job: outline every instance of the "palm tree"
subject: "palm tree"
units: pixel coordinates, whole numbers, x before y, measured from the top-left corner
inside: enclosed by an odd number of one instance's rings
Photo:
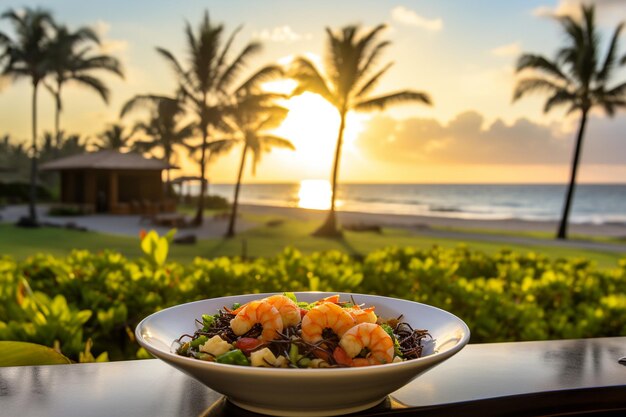
[[[189,22],[185,25],[185,33],[187,38],[188,60],[186,70],[172,53],[162,48],[156,49],[172,67],[177,78],[181,96],[189,108],[196,116],[196,121],[201,134],[200,150],[201,154],[199,163],[200,167],[201,187],[194,224],[199,225],[203,223],[204,198],[206,191],[206,167],[210,150],[209,139],[222,124],[223,102],[228,98],[226,92],[249,58],[260,50],[260,43],[248,43],[233,60],[229,61],[228,56],[232,45],[239,29],[235,30],[225,42],[223,37],[224,27],[220,24],[215,25],[210,21],[208,12],[206,12],[195,34]]]
[[[361,35],[359,26],[352,25],[335,32],[328,28],[326,30],[328,37],[324,76],[312,62],[305,58],[297,58],[293,64],[293,76],[299,84],[294,91],[294,96],[308,91],[319,94],[333,105],[339,111],[340,123],[334,159],[331,181],[332,187],[331,206],[325,223],[313,233],[317,236],[338,236],[342,234],[337,227],[335,205],[339,164],[347,114],[351,111],[360,111],[381,110],[392,104],[403,102],[418,102],[430,105],[431,101],[427,93],[406,90],[373,97],[368,96],[371,91],[393,64],[391,62],[378,70],[375,70],[376,63],[386,47],[390,45],[390,41],[378,41],[377,37],[386,25],[380,25]]]
[[[122,151],[131,148],[130,142],[135,132],[125,133],[125,127],[115,123],[108,126],[108,128],[98,135],[99,142],[95,143],[94,146],[99,150],[115,150]]]
[[[60,117],[62,110],[62,102],[61,95],[64,84],[70,81],[91,89],[97,93],[107,105],[108,104],[110,91],[103,81],[91,73],[95,71],[105,71],[117,75],[122,78],[124,77],[119,61],[115,58],[105,54],[97,55],[92,54],[92,46],[101,44],[97,34],[90,28],[82,27],[72,33],[65,25],[55,27],[55,33],[48,47],[51,71],[54,84],[45,84],[55,99],[55,135],[60,136]]]
[[[295,150],[293,144],[287,139],[268,133],[268,130],[276,129],[283,121],[289,110],[276,104],[275,100],[285,96],[260,91],[256,86],[260,81],[272,76],[282,74],[282,70],[274,66],[269,66],[262,69],[255,74],[232,94],[234,101],[231,111],[227,112],[225,122],[228,127],[228,131],[232,133],[233,139],[243,144],[242,156],[240,162],[229,224],[225,237],[233,237],[235,233],[235,226],[237,214],[239,192],[248,151],[252,153],[252,175],[256,173],[256,166],[260,161],[263,152],[269,152],[272,147],[280,147]]]
[[[144,141],[134,141],[133,148],[141,152],[150,152],[160,147],[163,151],[163,159],[168,166],[166,173],[166,192],[168,196],[171,190],[170,167],[173,163],[176,146],[187,146],[187,140],[193,137],[196,126],[194,122],[181,125],[181,119],[185,113],[184,105],[179,99],[165,96],[147,95],[138,95],[127,102],[121,110],[120,118],[137,108],[149,108],[150,116],[148,122],[138,122],[135,126],[135,131],[140,131],[152,139]]]
[[[600,60],[600,37],[595,28],[593,6],[582,5],[582,21],[578,21],[570,16],[559,16],[555,18],[562,27],[566,35],[565,44],[557,53],[555,59],[551,60],[541,55],[525,54],[520,57],[517,64],[517,73],[528,69],[534,71],[533,75],[520,80],[517,84],[514,92],[513,101],[517,100],[529,93],[538,92],[547,93],[549,97],[544,106],[544,113],[557,106],[568,105],[567,113],[579,112],[580,120],[571,169],[571,173],[562,214],[556,237],[560,239],[566,239],[568,219],[575,188],[577,171],[588,114],[592,108],[602,108],[609,117],[613,116],[617,108],[626,106],[626,82],[613,87],[608,86],[617,62],[618,38],[624,23],[618,25],[614,32],[604,59]],[[626,64],[626,56],[621,59],[620,65]]]
[[[16,38],[12,39],[5,34],[0,34],[0,41],[4,44],[5,50],[3,54],[6,65],[2,72],[3,75],[9,75],[15,79],[28,78],[32,86],[32,130],[29,211],[29,222],[32,226],[37,224],[36,204],[37,190],[37,100],[38,88],[41,82],[50,72],[48,53],[48,48],[50,41],[50,33],[53,27],[53,21],[49,12],[39,9],[25,8],[22,13],[11,9],[3,13],[1,17],[10,21],[14,27],[16,34]]]

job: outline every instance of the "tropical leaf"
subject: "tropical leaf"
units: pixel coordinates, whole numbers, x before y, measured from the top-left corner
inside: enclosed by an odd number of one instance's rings
[[[13,366],[34,366],[45,365],[70,364],[71,362],[67,357],[49,347],[31,343],[16,341],[0,341],[0,367]]]
[[[618,41],[620,33],[624,26],[623,22],[616,27],[611,40],[609,46],[604,62],[601,69],[597,74],[596,80],[600,82],[605,82],[609,79],[616,62],[616,55],[618,48]]]
[[[331,91],[325,80],[317,72],[314,74],[301,74],[295,77],[298,81],[298,85],[294,89],[291,94],[291,96],[297,96],[306,92],[310,92],[322,96],[327,101],[336,107],[339,105],[338,99],[336,97]]]
[[[383,96],[372,98],[358,102],[354,107],[357,110],[367,111],[375,109],[381,110],[387,107],[387,106],[399,103],[412,102],[418,102],[426,104],[431,104],[431,99],[425,92],[403,91],[385,95]]]
[[[555,92],[546,102],[544,108],[545,113],[549,112],[554,106],[565,105],[574,101],[576,96],[565,90],[561,89]]]
[[[519,80],[514,91],[513,98],[513,102],[519,99],[525,95],[530,93],[541,92],[547,92],[551,93],[563,90],[562,86],[550,80],[542,78],[528,78]]]
[[[98,93],[98,94],[106,104],[109,102],[110,91],[103,81],[95,77],[85,74],[81,74],[79,75],[75,75],[71,80],[71,81],[83,86],[87,87]]]
[[[218,79],[216,87],[218,91],[225,93],[235,78],[239,75],[241,70],[247,65],[247,60],[253,55],[261,51],[261,43],[252,42],[246,46],[229,66],[225,70]]]
[[[263,135],[259,137],[259,141],[261,145],[265,151],[269,151],[273,147],[285,148],[287,149],[294,150],[296,149],[292,142],[285,138],[274,135]]]
[[[393,66],[393,63],[389,63],[367,81],[363,85],[360,90],[356,93],[355,97],[358,98],[362,97],[368,93],[372,89],[373,89],[382,76]]]
[[[557,63],[553,62],[542,56],[531,54],[523,54],[518,60],[515,71],[520,72],[526,69],[538,70],[562,80],[568,81],[567,76],[562,72]]]
[[[284,76],[284,70],[280,66],[274,65],[269,65],[262,68],[256,72],[238,87],[235,91],[235,94],[250,90],[251,88],[256,87],[260,84],[276,78]]]

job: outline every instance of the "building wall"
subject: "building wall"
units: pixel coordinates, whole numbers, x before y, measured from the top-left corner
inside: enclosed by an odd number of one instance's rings
[[[63,170],[61,174],[61,202],[68,204],[82,204],[87,205],[98,211],[116,211],[117,206],[136,202],[147,203],[159,203],[163,201],[163,184],[160,170]]]

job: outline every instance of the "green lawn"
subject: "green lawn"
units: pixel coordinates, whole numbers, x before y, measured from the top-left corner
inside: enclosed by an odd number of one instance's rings
[[[504,248],[525,252],[539,252],[551,257],[586,258],[593,260],[600,266],[605,267],[615,266],[622,256],[617,253],[557,247],[494,243],[469,240],[460,241],[452,239],[434,238],[421,236],[400,229],[384,229],[382,233],[364,232],[346,232],[343,239],[330,239],[310,237],[311,233],[318,224],[314,222],[308,222],[272,216],[247,216],[248,220],[257,222],[260,226],[242,233],[233,239],[208,239],[199,241],[196,245],[173,245],[170,252],[170,259],[189,263],[195,256],[214,257],[223,255],[256,257],[272,255],[283,250],[287,246],[295,247],[305,253],[335,249],[342,250],[355,255],[362,255],[376,249],[388,246],[412,246],[418,248],[428,248],[434,245],[453,247],[464,244],[472,249],[492,253]],[[128,257],[136,257],[141,255],[137,238],[111,235],[93,232],[82,232],[55,228],[23,229],[6,224],[0,224],[0,254],[6,254],[21,259],[38,252],[50,253],[56,256],[63,256],[73,249],[85,249],[96,252],[106,249],[116,250]],[[279,224],[272,226],[268,225],[269,220],[278,220]]]

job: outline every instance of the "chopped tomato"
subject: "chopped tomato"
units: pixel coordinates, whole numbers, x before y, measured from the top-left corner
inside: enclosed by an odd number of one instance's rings
[[[301,318],[302,318],[310,311],[302,308],[301,308],[300,309],[300,314]]]
[[[353,364],[353,359],[349,357],[349,356],[345,351],[344,349],[339,346],[334,349],[333,353],[333,357],[337,363],[343,365],[352,366]]]
[[[329,362],[330,357],[329,353],[322,349],[314,349],[312,352],[314,356],[327,362]]]
[[[263,343],[263,341],[255,338],[241,338],[235,342],[235,346],[238,350],[239,349],[245,353],[249,353],[258,347]]]

